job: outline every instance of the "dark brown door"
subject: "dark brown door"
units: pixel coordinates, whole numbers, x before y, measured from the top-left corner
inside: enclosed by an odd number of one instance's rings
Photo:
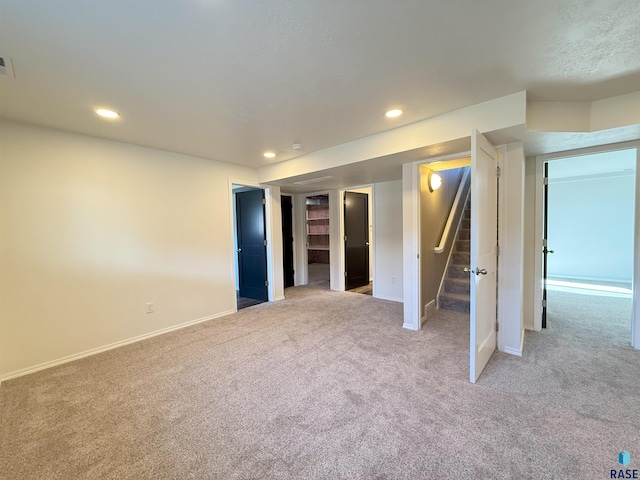
[[[553,254],[555,250],[549,250],[547,246],[548,244],[548,197],[549,199],[548,191],[549,187],[548,182],[548,162],[544,164],[544,181],[543,200],[544,204],[543,209],[543,278],[542,305],[542,328],[547,328],[547,287],[548,265],[548,254]]]
[[[293,247],[293,230],[292,207],[292,197],[288,196],[281,196],[282,226],[283,254],[284,288],[286,288],[294,286]]]
[[[265,221],[264,190],[252,190],[245,192],[236,193],[236,211],[238,255],[239,296],[264,301],[268,301]]]
[[[369,284],[369,241],[368,234],[369,230],[368,211],[368,195],[363,193],[345,192],[344,203],[345,249],[345,267],[346,271],[345,280],[345,286],[346,290],[355,288]]]

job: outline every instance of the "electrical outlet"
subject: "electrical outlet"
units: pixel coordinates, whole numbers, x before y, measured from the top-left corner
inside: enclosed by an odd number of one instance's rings
[[[145,306],[146,308],[146,312],[147,314],[155,312],[154,311],[154,303],[152,302],[147,302]]]

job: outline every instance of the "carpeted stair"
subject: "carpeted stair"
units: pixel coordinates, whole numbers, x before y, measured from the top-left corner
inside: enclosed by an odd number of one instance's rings
[[[470,224],[471,214],[470,207],[471,203],[469,198],[465,207],[452,254],[447,269],[442,291],[439,297],[438,308],[466,313],[470,312],[470,273],[464,272],[464,268],[470,266]]]

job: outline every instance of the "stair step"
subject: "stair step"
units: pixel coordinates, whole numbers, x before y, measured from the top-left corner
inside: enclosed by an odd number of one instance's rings
[[[444,293],[449,294],[449,293],[458,294],[464,294],[468,296],[470,293],[470,278],[468,277],[464,279],[462,278],[449,278],[445,279],[444,284]]]
[[[466,313],[470,313],[470,277],[469,273],[463,270],[470,265],[470,250],[471,200],[469,198],[465,207],[455,242],[453,251],[447,268],[442,291],[438,299],[438,308]]]
[[[439,308],[443,309],[456,311],[464,313],[470,313],[470,300],[468,295],[454,294],[442,294],[439,298]]]
[[[451,263],[457,265],[462,265],[469,266],[470,264],[470,253],[466,252],[464,252],[454,251],[452,254]]]
[[[461,265],[450,264],[447,270],[447,278],[469,278],[469,273],[464,271],[464,267],[468,267],[468,264],[459,264]]]
[[[455,250],[453,251],[462,252],[470,252],[470,240],[456,240],[455,245]]]

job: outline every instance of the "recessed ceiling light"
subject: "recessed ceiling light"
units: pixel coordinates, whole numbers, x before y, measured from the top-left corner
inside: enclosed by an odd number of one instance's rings
[[[401,116],[403,112],[401,109],[392,109],[385,112],[385,116],[388,118],[395,118]]]
[[[276,157],[276,154],[274,152],[270,151],[267,151],[263,153],[263,156],[266,158],[271,159]]]
[[[120,118],[120,114],[117,112],[112,110],[106,109],[96,109],[96,113],[101,116],[105,118],[111,119],[115,119]]]

